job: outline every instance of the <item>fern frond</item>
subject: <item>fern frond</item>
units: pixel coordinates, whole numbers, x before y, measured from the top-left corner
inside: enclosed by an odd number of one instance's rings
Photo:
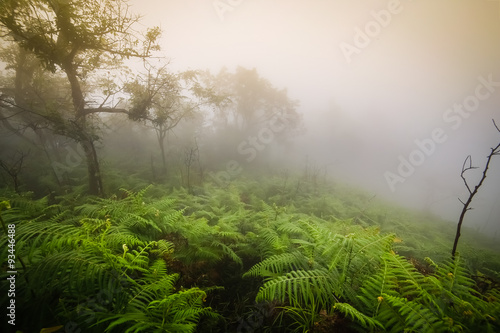
[[[133,249],[130,251],[124,253],[123,257],[117,257],[117,258],[123,266],[126,271],[132,271],[134,270],[139,271],[146,272],[149,265],[149,252],[155,244],[154,242],[150,242],[143,247],[138,245],[137,250]]]
[[[277,255],[272,256],[262,261],[255,265],[246,272],[242,277],[258,276],[269,277],[273,277],[279,274],[292,270],[307,269],[307,259],[299,252],[293,252],[291,253],[285,253]]]
[[[177,201],[175,198],[164,198],[155,201],[150,205],[155,208],[161,212],[164,212],[174,210],[174,206]]]
[[[384,326],[380,322],[373,318],[366,315],[359,311],[351,305],[347,303],[335,303],[334,308],[343,314],[347,317],[351,318],[354,322],[359,323],[362,327],[373,330],[379,328],[384,330]]]
[[[34,217],[39,216],[48,209],[48,195],[42,198],[37,200],[33,200],[30,196],[17,195],[17,194],[9,198],[10,205],[12,210],[22,212],[24,216],[29,217]]]
[[[329,272],[323,269],[317,269],[315,270],[299,270],[290,272],[266,282],[260,289],[256,297],[256,301],[269,300],[277,300],[282,303],[288,301],[292,306],[299,305],[306,305],[317,304],[317,307],[328,307],[328,304],[332,304],[337,300],[335,294],[339,292],[335,281]]]
[[[163,239],[156,241],[152,241],[151,243],[154,247],[155,248],[151,249],[150,253],[159,256],[163,256],[167,254],[171,254],[174,250],[174,244],[171,242],[170,242]]]
[[[265,246],[263,252],[269,255],[270,254],[282,253],[282,252],[286,251],[289,245],[289,240],[286,234],[279,235],[274,229],[270,228],[262,228],[259,233],[260,237],[265,241],[261,244]]]
[[[384,258],[388,263],[389,267],[393,270],[394,274],[400,282],[401,294],[405,296],[415,296],[419,293],[422,288],[422,286],[425,282],[424,276],[419,273],[413,265],[404,258],[398,255],[391,253],[387,253]]]
[[[149,268],[147,272],[144,275],[144,281],[147,283],[152,283],[157,281],[167,275],[167,266],[164,260],[162,259],[158,259],[153,262],[153,263]],[[172,284],[171,288],[174,285]]]
[[[119,218],[119,224],[122,224],[128,228],[132,229],[144,234],[151,233],[151,234],[155,231],[160,232],[162,231],[152,219],[149,219],[137,214],[133,213],[127,213],[123,215],[123,216]]]
[[[454,259],[450,259],[438,267],[436,274],[439,278],[445,289],[449,292],[459,297],[469,296],[472,293],[476,293],[473,289],[474,281],[469,277],[464,265],[463,261],[459,255],[457,254]]]
[[[146,242],[142,239],[140,239],[138,234],[123,226],[110,226],[109,230],[104,239],[105,242],[109,248],[119,250],[125,244],[130,247],[145,246]]]
[[[44,221],[27,221],[29,222],[19,223],[16,227],[16,231],[17,241],[29,244],[30,248],[30,256],[36,248],[41,248],[45,251],[49,251],[59,250],[65,247],[73,248],[78,245],[81,239],[81,230],[73,225],[48,223]]]
[[[364,306],[365,309],[375,317],[378,313],[381,302],[380,300],[383,294],[398,295],[395,291],[397,288],[397,280],[395,276],[385,260],[383,260],[381,268],[378,273],[366,279],[363,284],[357,297]]]
[[[325,230],[319,226],[310,221],[303,220],[299,220],[298,223],[303,229],[305,233],[313,243],[321,243],[321,239],[322,240],[329,237],[327,232],[325,236]]]
[[[379,300],[379,306],[377,311],[377,315],[373,317],[384,325],[385,331],[397,333],[405,331],[406,324],[405,322],[405,318],[398,310],[400,309],[390,305],[388,302],[384,302],[384,293]]]
[[[443,332],[447,329],[442,319],[426,308],[417,302],[409,301],[405,298],[397,297],[385,294],[383,294],[384,300],[388,302],[392,306],[398,309],[399,313],[405,318],[405,330],[428,332]]]
[[[218,317],[209,307],[205,308],[202,306],[206,296],[205,292],[197,288],[192,288],[174,293],[173,286],[178,276],[175,274],[165,276],[161,279],[153,283],[137,288],[135,295],[130,301],[125,313],[121,314],[111,315],[102,314],[104,318],[99,323],[111,321],[105,332],[109,332],[116,328],[123,332],[187,332],[194,332],[197,326],[199,319],[203,316]]]
[[[212,246],[216,247],[221,248],[223,253],[241,266],[243,266],[243,263],[240,257],[235,253],[233,249],[230,248],[230,247],[223,243],[218,241],[213,241],[212,244]]]
[[[163,216],[162,215],[160,226],[163,230],[170,231],[176,230],[175,225],[175,224],[183,218],[184,209],[181,210],[173,211]]]
[[[285,223],[279,226],[278,226],[277,230],[278,232],[290,234],[292,236],[298,237],[306,235],[304,228],[302,228],[299,224],[294,221],[289,221]]]
[[[65,292],[79,294],[91,293],[103,288],[116,278],[111,274],[110,265],[104,260],[102,256],[93,251],[73,250],[44,257],[44,259],[30,267],[26,273],[32,282],[32,289],[50,291],[59,290]],[[52,272],[48,276],[47,272]]]

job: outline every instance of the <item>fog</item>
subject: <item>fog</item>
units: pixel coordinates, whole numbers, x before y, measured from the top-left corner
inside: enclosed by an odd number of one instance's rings
[[[500,121],[500,0],[29,0],[0,0],[0,216],[4,282],[0,284],[9,312],[4,331],[50,331],[95,332],[122,331],[235,332],[440,331],[500,332]]]
[[[490,119],[500,120],[500,1],[471,1],[325,1],[281,0],[263,1],[133,0],[131,9],[143,15],[142,25],[162,27],[162,51],[171,61],[170,67],[175,70],[206,69],[217,73],[223,66],[233,71],[236,67],[254,68],[277,88],[287,88],[289,97],[300,101],[299,111],[302,115],[306,130],[304,134],[295,138],[293,148],[283,156],[291,166],[303,167],[307,161],[328,172],[334,179],[358,185],[382,198],[457,221],[462,206],[458,199],[467,200],[467,191],[459,174],[466,155],[472,155],[473,165],[480,168],[469,172],[471,186],[476,184],[491,148],[499,142],[500,136]],[[492,160],[487,179],[472,205],[475,209],[468,213],[466,224],[480,226],[484,232],[500,226],[500,161],[497,157]],[[460,109],[462,103],[467,103],[467,109]]]

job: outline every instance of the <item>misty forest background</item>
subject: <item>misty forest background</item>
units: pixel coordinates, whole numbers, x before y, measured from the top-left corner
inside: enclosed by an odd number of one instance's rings
[[[457,221],[446,221],[427,211],[411,210],[383,200],[373,193],[347,183],[302,150],[300,163],[292,163],[287,157],[295,154],[295,140],[307,131],[297,100],[252,68],[238,67],[234,69],[171,71],[169,61],[158,54],[161,31],[157,26],[139,33],[139,17],[130,15],[124,0],[22,1],[4,0],[0,5],[0,59],[3,65],[0,74],[0,202],[2,277],[1,296],[4,312],[8,303],[10,262],[18,272],[15,284],[15,326],[2,319],[3,331],[38,332],[376,332],[498,332],[500,328],[500,247],[497,234],[485,234],[464,224],[456,256],[451,255]],[[500,163],[495,155],[490,163]]]

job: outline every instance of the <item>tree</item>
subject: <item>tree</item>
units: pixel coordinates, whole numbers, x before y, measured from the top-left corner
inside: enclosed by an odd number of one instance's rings
[[[210,154],[215,162],[229,159],[227,152],[237,151],[240,157],[244,157],[247,162],[252,161],[257,154],[263,154],[266,146],[273,144],[286,144],[288,139],[301,132],[303,128],[301,115],[297,112],[298,102],[289,98],[286,89],[279,89],[275,87],[266,79],[261,77],[255,69],[247,69],[239,66],[234,73],[225,68],[215,75],[207,72],[204,78],[206,86],[211,86],[215,94],[226,97],[227,102],[218,107],[210,119],[213,131],[214,151]],[[271,149],[267,149],[268,154]]]
[[[28,155],[23,152],[18,152],[19,157],[13,156],[10,163],[5,162],[0,159],[0,168],[4,170],[11,178],[13,183],[14,189],[16,193],[19,193],[19,188],[20,184],[19,175],[23,167],[24,158]]]
[[[6,130],[44,154],[51,166],[56,180],[60,182],[54,166],[61,163],[61,157],[59,153],[59,144],[61,137],[57,135],[62,124],[62,119],[66,118],[68,111],[71,107],[70,91],[68,83],[60,73],[54,74],[43,69],[40,65],[40,61],[31,53],[15,44],[11,44],[0,49],[0,60],[7,64],[5,72],[0,75],[0,122]]]
[[[149,57],[153,51],[158,49],[156,41],[161,31],[157,28],[149,30],[143,38],[144,42],[141,47],[138,34],[131,28],[140,18],[129,14],[127,0],[35,0],[31,1],[5,0],[0,5],[0,27],[4,37],[13,41],[39,58],[44,68],[52,72],[60,70],[65,74],[71,90],[72,111],[70,117],[61,119],[60,132],[75,140],[82,146],[86,159],[90,194],[103,196],[103,188],[98,158],[95,146],[96,135],[92,116],[100,112],[127,112],[107,103],[109,96],[117,91],[108,91],[109,95],[99,104],[93,105],[88,98],[88,93],[84,88],[89,76],[99,70],[118,67],[123,59],[131,57]]]
[[[253,129],[280,113],[286,113],[290,125],[289,129],[291,130],[300,128],[301,122],[300,116],[295,109],[298,107],[298,101],[292,100],[288,97],[286,89],[278,89],[271,84],[267,79],[260,77],[256,69],[247,69],[239,66],[234,73],[229,72],[225,67],[216,75],[209,73],[206,74],[206,79],[210,84],[218,95],[225,96],[231,102],[226,104],[219,111],[217,122],[226,126],[232,126],[241,131],[245,131]]]
[[[144,75],[138,74],[133,82],[127,84],[126,90],[130,95],[131,108],[129,112],[129,117],[134,120],[144,122],[154,129],[160,150],[164,177],[167,173],[167,164],[165,152],[165,140],[169,132],[173,129],[184,119],[193,118],[202,106],[220,106],[224,101],[224,97],[214,94],[210,87],[202,84],[198,79],[200,72],[190,70],[179,73],[171,73],[167,71],[166,66],[156,68],[145,62],[144,66],[146,70]]]
[[[456,251],[458,244],[459,239],[461,235],[461,228],[466,212],[472,208],[469,207],[474,197],[478,192],[479,188],[483,185],[483,183],[486,178],[490,163],[493,156],[500,155],[500,142],[496,147],[492,148],[487,158],[487,162],[483,171],[482,176],[477,185],[472,190],[464,176],[466,171],[472,170],[478,168],[472,166],[472,159],[470,155],[466,158],[463,164],[461,173],[461,177],[468,191],[469,195],[468,199],[465,202],[459,199],[462,204],[463,204],[463,208],[460,215],[453,247],[452,252],[452,257],[455,258]],[[499,128],[493,119],[493,123],[498,132],[500,132]]]

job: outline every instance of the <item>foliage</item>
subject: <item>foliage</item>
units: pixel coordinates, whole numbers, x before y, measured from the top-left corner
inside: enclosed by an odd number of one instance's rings
[[[95,79],[99,83],[92,85],[93,91],[102,94],[102,102],[91,101],[85,88],[90,76],[99,70],[124,69],[122,61],[131,57],[148,58],[152,51],[158,50],[157,40],[161,34],[159,28],[149,29],[142,39],[135,31],[133,25],[138,22],[138,18],[129,14],[126,1],[96,0],[89,1],[75,0],[57,0],[17,1],[7,0],[0,3],[0,28],[2,38],[18,45],[20,49],[19,56],[9,65],[15,69],[15,95],[0,105],[12,113],[33,112],[30,105],[39,103],[38,99],[26,98],[25,92],[30,90],[18,82],[29,81],[29,76],[22,73],[29,57],[24,55],[36,56],[41,63],[41,67],[53,73],[60,71],[65,74],[71,93],[71,104],[65,103],[64,107],[51,107],[48,95],[41,98],[46,104],[39,110],[34,111],[50,124],[54,132],[70,138],[81,145],[87,163],[89,194],[103,196],[104,192],[95,144],[98,137],[96,131],[98,127],[94,114],[105,112],[120,112],[127,113],[127,110],[117,108],[115,103],[108,102],[123,88],[116,83],[119,79],[110,77]],[[3,123],[9,123],[8,117],[2,117]],[[70,105],[71,112],[65,112]],[[139,45],[141,38],[144,45]],[[7,125],[15,132],[12,125]],[[31,123],[27,127],[34,127]]]
[[[377,224],[384,206],[363,193],[354,193],[339,185],[327,186],[306,182],[301,182],[302,192],[290,193],[277,177],[260,183],[247,180],[234,183],[225,188],[206,182],[193,193],[184,187],[170,190],[162,186],[148,186],[138,191],[121,189],[109,198],[76,197],[72,194],[51,198],[34,199],[32,195],[6,192],[0,199],[2,203],[0,214],[4,225],[16,224],[16,268],[19,273],[16,283],[16,306],[25,331],[38,331],[42,328],[62,326],[77,327],[88,332],[192,332],[210,329],[214,331],[235,331],[247,328],[284,332],[331,331],[347,326],[358,331],[491,332],[499,330],[500,296],[492,266],[471,266],[464,255],[445,260],[417,259],[427,244],[417,228],[403,221],[395,225],[396,234],[382,232]],[[406,212],[395,210],[385,214],[386,221],[392,221],[398,217],[417,218]],[[7,257],[7,237],[3,231],[0,241],[2,256]],[[267,304],[264,310],[257,310],[253,301]],[[406,258],[396,253],[399,248],[412,255]],[[2,283],[2,297],[6,297],[7,283]],[[422,249],[411,248],[412,242],[417,242]],[[440,253],[440,247],[434,245],[433,253]],[[438,233],[432,241],[445,237]],[[322,212],[319,205],[327,201]],[[35,305],[41,303],[48,305],[42,308]]]
[[[34,218],[30,216],[39,206],[43,207],[46,200],[33,201],[31,205],[24,206],[25,213],[21,211],[22,201],[12,200],[10,209],[2,216],[6,224],[14,224],[16,232],[16,254],[18,263],[23,263],[23,267],[17,267],[20,277],[17,286],[19,321],[27,324],[26,329],[35,330],[50,321],[56,321],[62,324],[74,323],[86,331],[102,332],[103,328],[109,331],[135,331],[140,327],[165,332],[192,332],[201,316],[214,316],[211,309],[202,305],[207,293],[199,288],[179,289],[175,284],[179,274],[167,274],[167,263],[174,250],[174,244],[164,239],[175,220],[183,213],[172,208],[173,200],[166,199],[147,205],[142,201],[146,189],[137,193],[126,191],[127,196],[124,200],[106,199],[93,199],[71,211],[56,207],[45,206],[41,214]],[[34,305],[43,303],[57,310],[53,313],[34,311]],[[2,250],[7,249],[7,238],[4,234],[1,239]]]

